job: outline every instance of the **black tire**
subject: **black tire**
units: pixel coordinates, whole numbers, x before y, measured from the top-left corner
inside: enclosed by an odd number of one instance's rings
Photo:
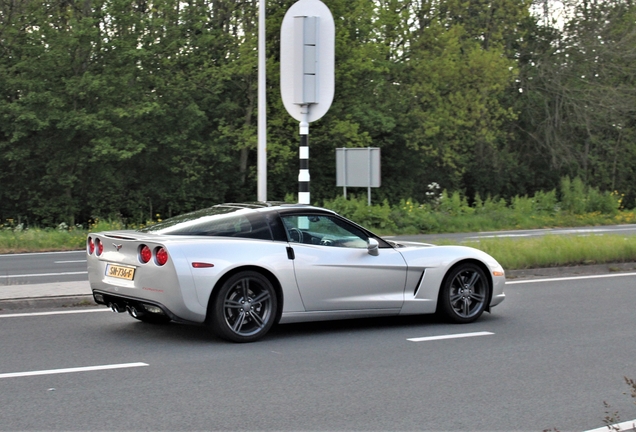
[[[276,292],[271,282],[263,275],[255,271],[243,271],[234,275],[224,282],[212,302],[212,306],[209,312],[209,323],[214,333],[221,338],[235,342],[253,342],[263,337],[272,327],[276,318],[278,305]]]
[[[490,284],[484,272],[478,265],[471,263],[463,263],[451,269],[446,276],[441,289],[438,304],[438,311],[448,320],[455,323],[471,323],[478,319],[482,314],[486,308],[488,300],[490,296]]]

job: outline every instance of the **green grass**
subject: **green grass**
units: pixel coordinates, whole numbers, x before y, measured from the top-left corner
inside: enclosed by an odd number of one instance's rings
[[[34,252],[57,251],[78,250],[84,248],[87,232],[86,230],[74,230],[36,229],[38,228],[20,231],[4,230],[0,231],[0,253],[17,253]]]
[[[636,237],[631,236],[609,235],[580,236],[568,235],[546,235],[539,237],[518,239],[504,238],[490,238],[467,242],[462,244],[482,250],[496,258],[504,268],[509,270],[520,269],[564,266],[632,262],[636,262]],[[451,244],[451,241],[442,241],[437,244]]]
[[[48,228],[32,228],[26,229],[6,227],[0,230],[0,254],[15,253],[60,251],[80,250],[85,247],[87,235],[89,231],[85,229],[74,227],[60,229]],[[124,229],[123,225],[119,222],[101,221],[91,226],[91,232],[111,230]]]

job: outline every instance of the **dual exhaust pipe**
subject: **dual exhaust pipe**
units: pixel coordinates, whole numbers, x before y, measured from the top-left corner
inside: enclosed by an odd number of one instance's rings
[[[121,313],[128,312],[130,316],[134,318],[138,318],[142,315],[134,306],[130,306],[128,305],[124,306],[113,302],[108,305],[109,308],[115,313]]]

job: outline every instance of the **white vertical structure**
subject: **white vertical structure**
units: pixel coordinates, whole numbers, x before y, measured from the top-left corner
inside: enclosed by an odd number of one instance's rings
[[[298,179],[299,183],[299,204],[310,204],[309,182],[310,178],[308,165],[309,153],[309,123],[319,119],[328,111],[334,97],[335,22],[327,6],[319,0],[299,0],[286,11],[281,28],[281,95],[285,108],[292,117],[299,121],[300,137],[299,151],[300,167]]]
[[[258,114],[257,127],[258,131],[257,158],[257,200],[262,202],[267,201],[267,129],[266,106],[266,33],[265,14],[266,0],[259,0],[259,20],[258,43]]]
[[[297,42],[294,47],[297,51],[294,55],[298,60],[294,65],[294,104],[301,106],[301,120],[299,126],[300,143],[299,148],[299,170],[298,181],[299,185],[298,202],[302,204],[310,204],[309,144],[309,124],[308,120],[309,106],[318,102],[317,93],[316,77],[318,68],[317,49],[319,18],[314,16],[294,16],[294,38]]]

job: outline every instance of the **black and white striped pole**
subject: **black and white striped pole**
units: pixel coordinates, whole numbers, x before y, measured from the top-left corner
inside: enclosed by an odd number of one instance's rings
[[[300,142],[299,149],[298,202],[302,204],[310,204],[309,144],[309,123],[318,120],[328,111],[334,96],[335,25],[330,10],[319,0],[299,0],[288,9],[281,26],[281,94],[284,105],[291,116],[299,121]]]
[[[300,134],[299,157],[299,164],[300,166],[298,179],[299,185],[298,202],[301,204],[310,204],[310,185],[309,162],[309,122],[301,120],[299,130]],[[305,109],[303,114],[305,118],[308,113],[309,106],[304,104]]]

